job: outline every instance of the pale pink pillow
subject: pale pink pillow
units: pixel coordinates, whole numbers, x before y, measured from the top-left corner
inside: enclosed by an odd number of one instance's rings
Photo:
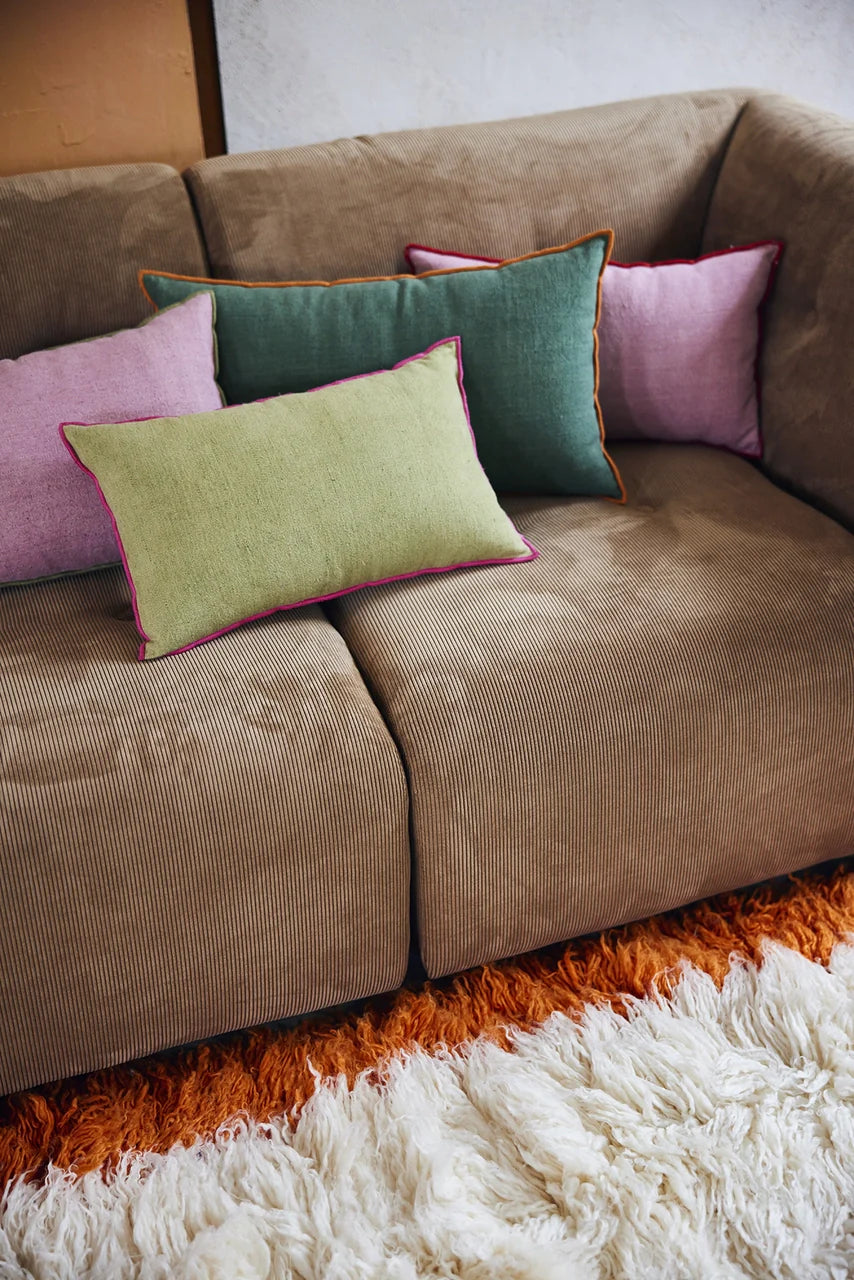
[[[761,457],[762,447],[759,425],[757,369],[761,308],[769,290],[783,245],[771,241],[712,253],[692,261],[625,264],[609,263],[603,274],[601,314],[599,325],[599,398],[606,433],[610,439],[641,439],[712,444],[752,457]],[[446,253],[415,244],[407,246],[405,255],[413,271],[457,269],[494,263],[499,260]]]
[[[0,585],[88,569],[121,559],[112,525],[95,489],[70,458],[59,435],[59,424],[71,420],[94,423],[187,414],[219,409],[223,402],[216,382],[213,295],[206,291],[166,310],[133,329],[0,362]]]

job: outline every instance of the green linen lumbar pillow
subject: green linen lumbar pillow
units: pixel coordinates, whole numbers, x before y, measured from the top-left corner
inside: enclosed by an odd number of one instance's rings
[[[114,521],[141,637],[140,658],[153,658],[187,649],[255,617],[336,596],[361,586],[455,568],[535,559],[537,552],[522,538],[500,507],[477,458],[467,414],[458,339],[452,337],[394,367],[312,391],[188,416],[99,425],[63,424],[61,432],[74,460],[93,478]]]
[[[597,393],[598,372],[596,330],[602,275],[614,237],[603,230],[563,247],[480,268],[327,283],[252,284],[204,280],[152,271],[140,272],[141,285],[155,306],[166,307],[203,288],[215,292],[221,384],[229,404],[306,389],[370,369],[388,368],[410,352],[424,349],[444,334],[459,333],[465,349],[467,394],[479,455],[492,484],[498,491],[624,496],[619,476],[604,447]]]

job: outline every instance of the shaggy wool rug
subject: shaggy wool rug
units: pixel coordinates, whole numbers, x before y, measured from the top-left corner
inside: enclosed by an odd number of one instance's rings
[[[396,996],[390,1002],[286,1031],[271,1029],[8,1099],[0,1126],[0,1152],[14,1165],[15,1135],[31,1161],[10,1180],[0,1203],[0,1274],[3,1280],[246,1277],[409,1280],[424,1276],[492,1280],[609,1277],[733,1280],[737,1277],[840,1278],[854,1274],[854,947],[843,940],[854,927],[854,875],[844,867],[710,903]],[[207,1123],[228,1099],[192,1100],[218,1073],[234,1084],[230,1100],[245,1101],[250,1077],[257,1092],[244,1114],[221,1128]],[[184,1094],[176,1138],[169,1104]],[[158,1094],[157,1083],[169,1077],[174,1088]]]

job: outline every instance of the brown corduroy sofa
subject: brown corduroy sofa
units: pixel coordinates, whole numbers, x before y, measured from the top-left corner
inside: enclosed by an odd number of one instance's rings
[[[615,445],[629,504],[549,497],[507,498],[507,510],[542,553],[536,563],[404,581],[258,621],[175,658],[139,665],[124,576],[116,569],[0,591],[2,743],[0,786],[0,1093],[132,1058],[160,1048],[395,988],[414,940],[429,975],[442,975],[853,851],[854,823],[854,126],[779,96],[729,90],[664,97],[507,122],[398,134],[201,162],[183,176],[154,163],[45,173],[0,180],[0,358],[133,325],[149,312],[135,280],[139,266],[243,280],[324,279],[401,271],[408,240],[494,256],[523,254],[612,225],[618,261],[665,260],[773,237],[787,243],[768,311],[762,362],[765,459],[761,467],[709,447]]]

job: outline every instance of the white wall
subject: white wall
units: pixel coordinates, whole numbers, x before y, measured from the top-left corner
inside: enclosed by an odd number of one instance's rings
[[[214,0],[228,146],[231,152],[306,143],[362,133],[499,118],[687,89],[739,85],[781,90],[854,118],[854,0],[569,0]]]

